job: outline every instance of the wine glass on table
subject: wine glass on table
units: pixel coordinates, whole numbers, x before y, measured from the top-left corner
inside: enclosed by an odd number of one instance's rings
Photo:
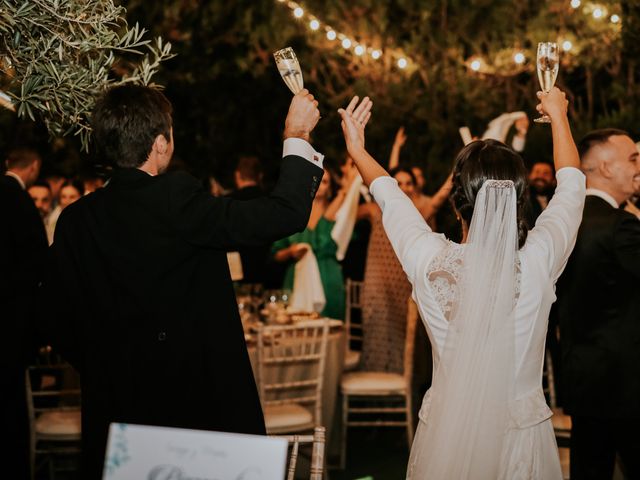
[[[304,86],[303,78],[299,63],[295,53],[291,47],[287,47],[277,51],[273,54],[279,72],[285,83],[294,95],[301,91]]]
[[[559,51],[556,42],[542,42],[538,44],[537,55],[537,73],[541,88],[547,94],[553,87],[556,81],[559,69]],[[545,114],[538,118],[534,119],[534,122],[541,123],[551,123],[550,118]]]

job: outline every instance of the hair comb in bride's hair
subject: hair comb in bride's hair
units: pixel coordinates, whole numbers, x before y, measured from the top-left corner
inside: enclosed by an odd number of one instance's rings
[[[515,183],[511,180],[504,180],[488,179],[483,185],[484,187],[489,188],[515,188]]]

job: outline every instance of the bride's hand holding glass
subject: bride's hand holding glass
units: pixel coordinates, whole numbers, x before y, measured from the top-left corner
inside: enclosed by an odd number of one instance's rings
[[[544,92],[540,91],[536,93],[540,103],[535,107],[539,113],[548,115],[552,121],[567,117],[568,101],[566,98],[566,94],[557,87],[553,87],[549,92]]]

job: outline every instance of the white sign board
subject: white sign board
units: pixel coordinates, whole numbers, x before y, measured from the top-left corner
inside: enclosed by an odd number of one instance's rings
[[[103,480],[284,480],[287,449],[287,440],[262,436],[237,434],[173,428],[112,423],[109,430]]]

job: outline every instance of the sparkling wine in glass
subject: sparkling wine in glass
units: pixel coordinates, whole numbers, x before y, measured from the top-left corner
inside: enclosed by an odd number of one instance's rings
[[[278,70],[285,83],[295,96],[303,88],[303,78],[299,63],[295,53],[291,47],[287,47],[277,51],[273,54],[275,59]]]
[[[537,71],[540,84],[542,90],[547,93],[553,88],[559,71],[559,53],[557,44],[553,42],[542,42],[538,44],[537,57]],[[533,120],[538,123],[550,123],[550,119],[547,115],[543,115]]]

